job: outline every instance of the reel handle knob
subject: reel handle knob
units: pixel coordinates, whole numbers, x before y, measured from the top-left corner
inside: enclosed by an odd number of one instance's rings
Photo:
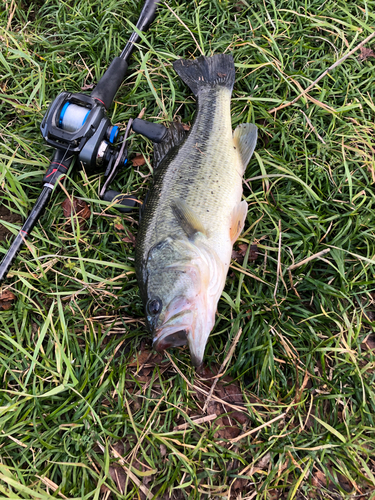
[[[156,143],[161,143],[166,136],[168,129],[164,125],[151,122],[137,118],[133,120],[132,127],[133,131],[140,134]]]
[[[103,200],[109,202],[115,202],[114,208],[123,213],[127,213],[131,211],[135,207],[137,203],[137,199],[133,196],[129,195],[124,195],[121,193],[114,190],[107,190],[102,197]]]

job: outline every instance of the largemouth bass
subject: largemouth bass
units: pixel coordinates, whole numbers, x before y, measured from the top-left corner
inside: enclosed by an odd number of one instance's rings
[[[154,172],[154,181],[144,208],[137,239],[136,254],[136,272],[142,298],[145,307],[147,324],[153,336],[153,345],[157,351],[188,344],[193,365],[201,366],[208,337],[214,325],[217,305],[224,287],[233,245],[243,228],[248,208],[246,201],[242,201],[242,177],[256,145],[257,129],[253,124],[241,124],[232,133],[230,107],[231,94],[235,79],[234,61],[231,55],[218,54],[211,57],[200,57],[194,60],[177,60],[173,65],[176,72],[197,97],[198,107],[194,122],[188,135],[176,124],[171,125],[167,139],[163,144],[155,145]]]

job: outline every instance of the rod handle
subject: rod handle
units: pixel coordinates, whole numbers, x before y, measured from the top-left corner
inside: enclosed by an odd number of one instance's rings
[[[92,97],[103,104],[107,110],[109,109],[118,90],[126,74],[128,67],[128,65],[126,61],[120,57],[116,57],[112,62],[104,74],[91,94]]]

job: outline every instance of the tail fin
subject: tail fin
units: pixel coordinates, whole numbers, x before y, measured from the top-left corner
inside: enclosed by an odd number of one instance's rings
[[[179,59],[173,63],[174,69],[184,82],[189,86],[193,93],[197,96],[202,88],[221,86],[228,88],[232,90],[235,79],[235,71],[233,57],[229,54],[217,54],[211,57],[202,56],[193,60],[189,60]]]

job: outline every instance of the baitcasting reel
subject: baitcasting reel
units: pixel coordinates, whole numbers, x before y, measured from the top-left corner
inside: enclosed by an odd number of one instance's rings
[[[119,138],[119,127],[111,125],[102,102],[90,96],[83,94],[73,94],[63,91],[51,104],[41,124],[41,130],[43,137],[48,144],[59,150],[68,151],[75,154],[80,164],[89,171],[106,168],[104,176],[106,180],[99,194],[100,198],[109,202],[116,201],[116,208],[122,212],[129,212],[137,203],[134,197],[121,195],[121,193],[108,189],[109,183],[113,180],[119,169],[128,163],[126,143],[133,120],[129,120],[124,136]],[[47,180],[57,172],[56,166],[51,168],[43,179]]]
[[[114,59],[90,95],[78,93],[74,94],[66,92],[59,94],[50,106],[41,124],[41,132],[47,143],[55,148],[55,153],[43,179],[43,188],[41,193],[24,224],[11,245],[0,265],[0,284],[4,280],[13,261],[43,212],[55,187],[64,177],[75,158],[87,169],[105,168],[105,182],[98,196],[106,201],[115,203],[117,208],[123,212],[131,210],[138,201],[133,197],[123,195],[107,188],[119,170],[127,163],[126,141],[132,124],[132,119],[128,123],[124,136],[120,139],[118,126],[112,126],[106,114],[125,76],[128,66],[127,61],[139,37],[138,32],[146,30],[154,18],[158,0],[146,0],[136,25],[137,31],[133,32],[120,56]]]

